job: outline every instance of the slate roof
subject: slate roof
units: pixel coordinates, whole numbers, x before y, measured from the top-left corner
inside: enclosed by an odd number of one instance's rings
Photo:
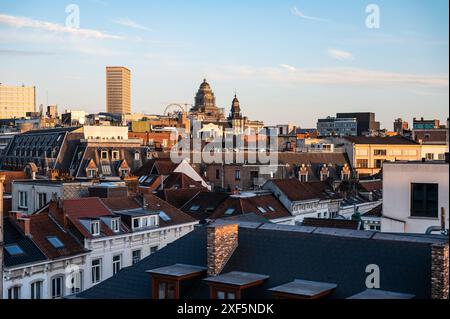
[[[171,204],[173,206],[180,209],[182,207],[189,201],[195,197],[198,194],[206,190],[203,186],[199,188],[176,189],[165,189],[161,191],[158,191],[155,195]]]
[[[164,189],[179,189],[198,188],[202,188],[202,186],[201,182],[196,181],[191,178],[185,174],[183,173],[177,173],[173,172],[163,181]]]
[[[363,214],[362,217],[375,217],[380,218],[382,217],[383,205],[381,204],[371,210]]]
[[[4,248],[4,263],[5,267],[12,267],[27,264],[39,262],[47,260],[47,258],[34,242],[30,238],[26,237],[18,227],[12,222],[8,218],[4,218],[4,246],[12,245],[16,244],[23,250],[24,254],[12,256]]]
[[[344,299],[366,290],[366,267],[370,264],[377,264],[383,270],[382,290],[413,294],[419,299],[430,298],[431,288],[431,245],[438,243],[448,243],[448,238],[422,235],[411,236],[358,231],[264,224],[244,224],[239,227],[239,244],[223,270],[222,274],[234,271],[268,275],[269,279],[258,289],[252,289],[251,294],[244,294],[242,298],[271,298],[272,294],[268,289],[289,283],[295,279],[337,284],[337,289],[331,294],[330,299]],[[207,263],[206,256],[206,227],[200,227],[192,232],[133,266],[125,269],[115,276],[78,295],[82,298],[101,299],[151,299],[151,281],[147,271],[177,264],[184,264],[205,267]],[[209,291],[206,281],[199,279],[193,283],[182,299],[209,299]]]
[[[304,226],[313,227],[332,228],[339,229],[344,229],[359,230],[361,226],[359,221],[354,220],[334,219],[329,219],[309,218],[305,218],[303,221],[302,225]]]
[[[207,219],[210,219],[213,213],[230,195],[226,193],[213,192],[203,191],[200,192],[190,200],[183,205],[180,209],[192,217],[202,222],[203,222]],[[193,209],[194,207],[199,209]]]

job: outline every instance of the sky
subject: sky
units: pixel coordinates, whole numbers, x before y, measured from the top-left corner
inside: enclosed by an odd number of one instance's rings
[[[51,0],[0,0],[0,83],[7,85],[28,85],[37,87],[37,104],[58,104],[60,112],[69,109],[93,112],[105,111],[105,66],[110,65],[126,66],[132,70],[132,110],[137,113],[162,114],[167,104],[174,103],[193,103],[195,94],[204,77],[208,79],[215,93],[218,106],[230,109],[233,96],[237,91],[243,113],[251,119],[262,120],[269,125],[291,123],[303,127],[315,127],[317,119],[341,112],[374,111],[384,127],[391,129],[394,119],[400,117],[409,121],[416,117],[447,119],[449,99],[449,0],[309,0],[295,1],[273,0],[212,1],[202,0],[78,0],[67,1]],[[368,4],[375,4],[378,10],[366,12]]]

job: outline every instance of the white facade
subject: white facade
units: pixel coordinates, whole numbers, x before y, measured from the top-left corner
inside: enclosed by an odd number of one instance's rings
[[[88,289],[102,281],[106,280],[114,275],[114,260],[118,260],[116,257],[120,256],[120,269],[128,267],[133,265],[133,252],[140,251],[140,259],[144,259],[154,252],[163,248],[172,242],[191,232],[198,223],[197,221],[191,223],[178,225],[162,228],[157,228],[140,232],[129,233],[112,237],[85,240],[85,248],[91,251],[87,257],[85,267],[87,273],[83,277],[83,290]],[[99,260],[100,270],[100,277],[98,282],[95,277],[93,266]]]
[[[31,214],[48,204],[53,198],[58,199],[71,199],[88,196],[88,187],[92,186],[92,182],[73,183],[71,182],[65,183],[54,181],[56,182],[45,180],[41,181],[37,180],[30,180],[26,181],[14,181],[12,185],[12,211],[20,211],[24,213]]]
[[[84,267],[86,258],[85,254],[53,261],[46,261],[38,262],[28,265],[24,265],[8,268],[4,267],[3,282],[3,299],[8,299],[9,289],[17,289],[19,299],[32,299],[32,288],[37,289],[38,286],[34,284],[39,282],[40,298],[35,295],[35,299],[46,299],[61,298],[65,296],[70,295],[78,291],[72,291],[73,284],[69,284],[70,280],[69,276],[73,275],[73,271],[74,267],[78,267],[82,278],[86,271]],[[52,280],[56,278],[62,278],[61,296],[55,297],[57,293],[52,287]],[[82,290],[86,288],[81,286]]]
[[[83,128],[85,139],[90,140],[128,140],[128,127],[126,126],[118,127],[120,126],[84,126]]]
[[[449,229],[449,164],[442,162],[427,163],[411,162],[398,162],[396,163],[385,163],[383,170],[383,215],[381,228],[382,232],[390,232],[425,233],[428,228],[432,226],[440,227],[441,223],[441,208],[444,208],[446,212],[446,229]],[[433,217],[417,217],[412,216],[412,204],[413,200],[412,190],[413,184],[432,184],[437,185],[438,193],[437,214]]]
[[[445,160],[445,153],[449,153],[449,149],[448,145],[428,144],[422,144],[421,149],[421,158],[424,158],[429,161],[432,160]]]

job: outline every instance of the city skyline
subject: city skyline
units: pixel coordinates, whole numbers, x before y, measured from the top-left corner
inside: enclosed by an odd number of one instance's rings
[[[400,117],[410,122],[413,117],[438,118],[444,122],[448,116],[448,27],[448,1],[400,1],[377,1],[380,11],[380,29],[368,29],[365,23],[368,15],[365,1],[322,2],[304,1],[268,3],[263,7],[252,1],[230,5],[197,1],[188,5],[177,0],[170,3],[136,1],[136,6],[125,6],[113,1],[78,1],[80,29],[67,27],[66,20],[74,10],[66,10],[67,2],[42,1],[39,6],[32,2],[1,1],[0,10],[0,67],[2,84],[37,86],[37,104],[58,104],[61,109],[81,109],[91,112],[106,111],[104,68],[108,65],[122,65],[132,70],[132,112],[158,114],[171,102],[193,103],[195,92],[205,76],[217,96],[217,105],[229,110],[236,88],[244,115],[270,124],[290,122],[305,127],[314,127],[317,119],[343,112],[374,111],[384,127],[391,129],[396,118]]]

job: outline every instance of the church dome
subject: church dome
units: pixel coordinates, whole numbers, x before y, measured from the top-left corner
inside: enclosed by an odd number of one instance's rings
[[[204,79],[202,84],[200,86],[200,90],[207,91],[211,91],[211,88],[209,84],[206,79]]]

